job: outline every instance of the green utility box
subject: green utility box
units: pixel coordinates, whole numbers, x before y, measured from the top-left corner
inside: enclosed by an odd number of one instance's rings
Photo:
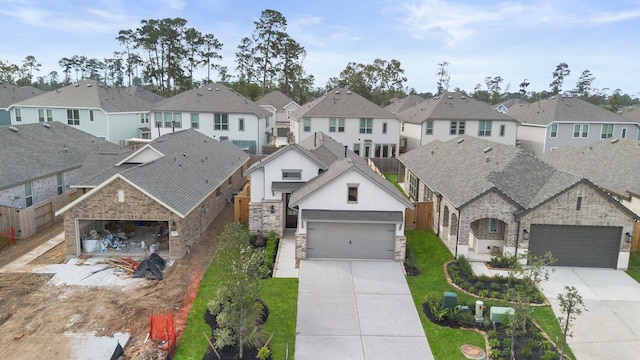
[[[501,323],[504,321],[506,317],[514,314],[514,309],[510,307],[495,307],[495,306],[490,308],[490,320],[495,323]]]
[[[443,308],[452,308],[456,306],[457,304],[457,294],[454,292],[444,292],[443,301]]]

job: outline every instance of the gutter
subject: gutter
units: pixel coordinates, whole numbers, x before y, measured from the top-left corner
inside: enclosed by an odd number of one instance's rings
[[[455,209],[458,213],[457,227],[456,238],[455,254],[454,257],[456,260],[458,257],[458,247],[459,241],[460,225],[461,213],[459,209]]]

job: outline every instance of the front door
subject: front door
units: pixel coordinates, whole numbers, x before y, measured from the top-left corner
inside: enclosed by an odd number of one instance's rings
[[[290,193],[286,193],[285,195],[284,193],[285,199],[285,227],[288,228],[296,228],[297,226],[298,210],[296,209],[290,209],[289,206],[289,202],[291,194]]]
[[[371,148],[371,144],[365,144],[364,149],[364,156],[365,158],[369,158],[370,156]]]

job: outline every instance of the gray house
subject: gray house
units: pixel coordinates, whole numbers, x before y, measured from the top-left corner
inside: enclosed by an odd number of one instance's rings
[[[505,113],[521,122],[518,128],[517,138],[522,148],[534,154],[539,154],[554,150],[566,145],[580,146],[592,144],[602,139],[617,138],[640,140],[640,123],[627,118],[577,98],[560,96],[554,96],[534,103],[520,103],[510,107]]]
[[[79,178],[79,170],[85,160],[93,153],[117,151],[120,147],[70,126],[55,121],[51,122],[9,126],[0,126],[0,148],[2,152],[0,159],[0,214],[0,233],[12,225],[19,238],[25,238],[34,234],[39,227],[53,223],[53,212],[75,198],[75,191],[69,186]]]
[[[550,250],[560,266],[582,266],[626,269],[628,265],[631,233],[637,216],[606,192],[586,178],[558,170],[521,149],[466,135],[445,142],[435,141],[400,156],[399,160],[405,167],[405,189],[413,199],[433,202],[433,228],[454,255],[485,258],[492,254],[514,255],[528,253],[541,256]]]

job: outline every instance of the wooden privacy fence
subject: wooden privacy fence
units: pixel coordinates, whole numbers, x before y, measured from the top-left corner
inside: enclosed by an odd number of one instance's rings
[[[234,222],[245,224],[248,224],[249,220],[249,214],[250,192],[250,180],[245,185],[240,193],[234,196]]]
[[[639,251],[640,249],[640,222],[635,222],[634,225],[632,236],[631,251]]]
[[[74,200],[78,197],[78,190],[71,190],[54,198],[27,208],[17,208],[5,206],[0,206],[0,233],[14,226],[16,239],[25,239],[35,234],[45,227],[54,223],[55,219],[55,212]]]
[[[409,209],[405,210],[405,230],[426,229],[432,229],[432,219],[433,203],[429,201],[430,202],[413,202],[414,208],[413,210]]]

